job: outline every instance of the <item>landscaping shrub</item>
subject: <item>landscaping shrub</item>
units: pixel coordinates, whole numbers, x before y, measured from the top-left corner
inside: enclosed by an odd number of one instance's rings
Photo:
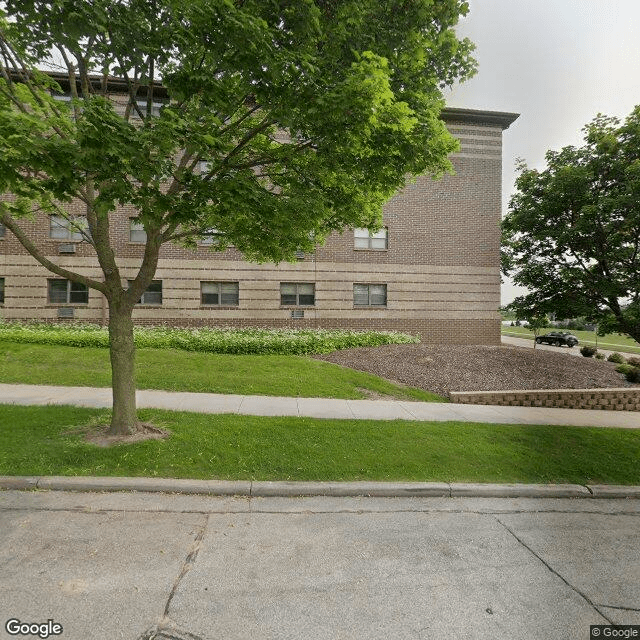
[[[297,355],[327,353],[346,348],[414,343],[419,342],[417,337],[395,332],[364,332],[333,330],[292,330],[203,328],[199,329],[182,329],[167,327],[136,327],[134,331],[135,343],[137,347],[165,349],[169,348],[223,354],[272,354]],[[21,343],[50,344],[83,347],[109,347],[108,329],[92,325],[80,325],[0,323],[0,339]]]
[[[576,319],[568,321],[565,325],[567,329],[579,331],[584,331],[586,327],[585,322],[581,320],[577,319]]]
[[[627,359],[627,363],[635,367],[639,367],[640,369],[640,358],[636,357],[631,357]]]
[[[618,364],[622,364],[626,362],[625,358],[619,353],[616,352],[611,354],[610,354],[606,361],[612,362]]]
[[[615,368],[616,371],[626,376],[626,374],[634,369],[633,365],[627,363],[625,364],[621,364]]]
[[[640,367],[633,367],[625,373],[625,377],[629,382],[636,383],[640,383]]]
[[[597,348],[588,346],[584,346],[580,348],[580,350],[581,354],[585,357],[593,357],[597,352]]]
[[[599,353],[596,353],[594,357],[598,360],[604,360],[605,358],[604,354],[602,354],[598,352]]]

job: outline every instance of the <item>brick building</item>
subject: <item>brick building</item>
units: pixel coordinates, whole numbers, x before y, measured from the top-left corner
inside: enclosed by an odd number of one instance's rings
[[[205,241],[194,250],[169,244],[162,247],[155,280],[134,312],[135,323],[151,325],[308,327],[395,330],[419,334],[424,342],[499,344],[500,338],[499,226],[501,211],[501,164],[502,132],[517,118],[516,114],[446,108],[442,116],[452,134],[460,140],[462,149],[451,157],[456,173],[437,181],[422,176],[402,190],[384,207],[384,229],[373,237],[365,229],[333,234],[314,253],[300,254],[297,262],[274,265],[248,263],[233,247],[218,253]],[[0,316],[8,319],[107,323],[108,308],[102,294],[54,276],[27,254],[10,232],[0,226]],[[21,223],[54,262],[98,279],[102,276],[93,249],[60,219],[42,216]],[[143,254],[144,231],[132,220],[136,210],[123,209],[113,216],[112,238],[123,277],[134,276]]]

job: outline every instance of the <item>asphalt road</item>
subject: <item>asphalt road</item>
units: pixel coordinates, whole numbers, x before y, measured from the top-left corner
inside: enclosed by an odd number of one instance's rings
[[[573,347],[563,346],[555,346],[544,344],[537,344],[535,347],[537,349],[554,351],[558,353],[563,353],[583,357],[580,351],[581,344]],[[534,340],[502,335],[501,339],[503,344],[532,348],[534,347]],[[615,351],[613,350],[608,350],[599,346],[597,351],[607,357]],[[617,351],[626,358],[629,357],[640,357],[638,353],[626,353],[622,351]]]
[[[234,498],[135,493],[5,492],[0,493],[1,638],[16,638],[5,630],[5,622],[61,624],[63,640],[241,640],[428,639],[581,640],[588,638],[590,624],[640,624],[640,500],[425,498]]]

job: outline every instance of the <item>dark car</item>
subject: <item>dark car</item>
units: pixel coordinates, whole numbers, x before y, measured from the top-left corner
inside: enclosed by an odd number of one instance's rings
[[[565,332],[551,332],[536,338],[536,343],[540,344],[543,343],[558,346],[566,345],[572,347],[578,344],[579,342],[578,338],[572,334]]]

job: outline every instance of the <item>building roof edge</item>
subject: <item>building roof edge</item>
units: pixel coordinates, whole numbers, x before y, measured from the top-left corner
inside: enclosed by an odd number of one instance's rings
[[[516,113],[463,108],[445,107],[441,113],[441,118],[446,122],[459,122],[471,124],[498,125],[505,131],[520,115]],[[109,76],[106,79],[108,91],[116,91],[126,93],[128,89],[126,82],[120,78]],[[69,76],[64,72],[49,70],[45,72],[65,89],[69,87]],[[156,84],[154,92],[159,98],[168,97],[167,89],[161,84]],[[98,76],[92,76],[92,82],[97,86],[105,80]],[[140,86],[137,90],[138,94],[146,94],[147,86]]]
[[[471,124],[499,125],[504,131],[521,115],[517,113],[470,109],[466,108],[459,108],[445,107],[441,113],[442,119],[446,122],[461,122]]]

